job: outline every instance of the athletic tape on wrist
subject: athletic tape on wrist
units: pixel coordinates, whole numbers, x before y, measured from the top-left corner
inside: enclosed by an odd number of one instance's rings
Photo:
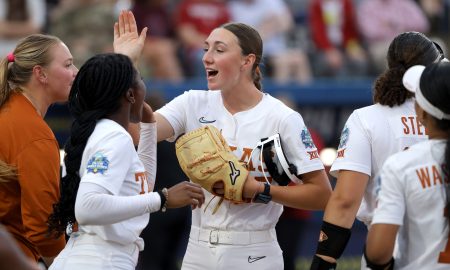
[[[349,229],[345,228],[323,221],[320,234],[318,247],[317,248],[316,254],[324,255],[327,256],[332,257],[336,259],[340,258],[350,238],[351,234],[351,230]]]

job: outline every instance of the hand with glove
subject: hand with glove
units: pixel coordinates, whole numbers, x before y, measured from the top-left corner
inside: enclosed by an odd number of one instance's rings
[[[213,126],[208,125],[188,133],[179,138],[176,143],[176,154],[181,167],[185,174],[189,177],[192,182],[197,183],[213,194],[218,195],[222,195],[216,193],[215,189],[223,183],[223,197],[228,200],[235,202],[244,202],[245,198],[243,191],[245,183],[249,174],[245,167],[232,152],[219,130]]]

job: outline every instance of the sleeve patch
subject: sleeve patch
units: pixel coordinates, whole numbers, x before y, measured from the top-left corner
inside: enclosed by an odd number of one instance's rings
[[[340,141],[338,148],[338,149],[342,149],[345,148],[349,138],[350,132],[348,127],[346,126],[344,126],[344,127],[341,134]]]
[[[301,138],[303,145],[304,143],[305,148],[310,149],[316,148],[311,136],[307,128],[305,126],[301,132]]]
[[[97,152],[90,158],[87,164],[87,173],[95,173],[93,174],[99,173],[104,174],[108,169],[109,165],[109,161],[107,157],[102,153],[101,152]]]

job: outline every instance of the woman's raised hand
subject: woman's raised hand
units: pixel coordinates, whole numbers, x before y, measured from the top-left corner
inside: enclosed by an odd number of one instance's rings
[[[147,31],[147,27],[144,28],[139,35],[135,18],[131,11],[121,11],[119,15],[119,20],[114,25],[114,43],[113,41],[114,52],[126,55],[131,59],[136,66],[141,55],[145,41]]]

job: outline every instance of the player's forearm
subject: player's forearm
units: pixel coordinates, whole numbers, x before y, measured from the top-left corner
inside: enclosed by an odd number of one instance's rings
[[[371,262],[382,265],[388,263],[392,257],[395,244],[395,241],[399,226],[391,224],[373,224],[368,233],[365,250],[365,253],[368,259],[369,258]]]
[[[271,192],[272,200],[287,206],[294,208],[312,210],[324,210],[329,198],[331,194],[331,187],[324,171],[320,170],[312,173],[315,175],[303,183],[295,186],[272,186]]]
[[[361,200],[357,198],[351,198],[343,197],[335,191],[331,196],[325,209],[323,220],[333,224],[339,226],[346,228],[351,228],[354,222],[358,210],[361,202]]]

